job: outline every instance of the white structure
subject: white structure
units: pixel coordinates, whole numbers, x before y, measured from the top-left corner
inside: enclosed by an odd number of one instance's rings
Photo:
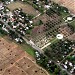
[[[57,36],[57,39],[63,39],[63,35],[61,34],[57,34],[56,38]]]
[[[70,21],[72,20],[72,17],[67,17],[67,20]]]
[[[45,8],[49,9],[50,7],[50,5],[45,5]]]
[[[33,21],[29,21],[31,25],[33,22]]]
[[[14,0],[11,0],[12,3]]]
[[[33,41],[32,40],[28,41],[33,45],[35,45]]]

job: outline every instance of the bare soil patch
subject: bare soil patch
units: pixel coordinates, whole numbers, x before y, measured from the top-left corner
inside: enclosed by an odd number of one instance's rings
[[[25,13],[31,14],[35,16],[39,14],[39,12],[35,10],[32,6],[26,3],[23,4],[23,3],[16,1],[18,2],[14,2],[8,5],[7,7],[12,11],[17,8],[22,8]]]
[[[21,49],[19,46],[12,42],[13,43],[10,43],[4,39],[0,37],[0,75],[35,75],[33,74],[37,75],[37,72],[39,74],[40,72],[40,75],[47,75],[44,71],[44,69],[43,71],[40,67],[39,68],[35,62],[35,59],[24,51],[22,50]],[[43,72],[44,73],[41,72],[42,70]]]

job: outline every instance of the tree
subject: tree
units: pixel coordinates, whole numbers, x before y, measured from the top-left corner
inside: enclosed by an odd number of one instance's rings
[[[58,75],[60,72],[60,68],[58,66],[56,69],[55,67],[54,74],[54,75]]]
[[[60,70],[60,75],[69,75],[65,72],[67,71],[62,70],[61,72]]]

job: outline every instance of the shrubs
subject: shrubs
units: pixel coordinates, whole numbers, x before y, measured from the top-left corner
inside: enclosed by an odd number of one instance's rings
[[[60,68],[59,66],[58,66],[51,60],[46,56],[43,54],[38,53],[40,52],[35,52],[36,57],[35,55],[36,58],[36,62],[48,71],[48,72],[53,74],[54,75],[63,75],[63,72]],[[64,75],[68,75],[66,73]]]
[[[58,42],[51,45],[50,46],[50,47],[45,50],[45,53],[47,56],[55,61],[58,61],[56,62],[63,60],[63,58],[67,56],[72,50],[73,52],[72,45],[75,44],[74,42],[67,40],[62,41],[62,40]]]

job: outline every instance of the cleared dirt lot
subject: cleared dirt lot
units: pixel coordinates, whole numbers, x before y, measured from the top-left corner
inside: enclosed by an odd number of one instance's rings
[[[18,47],[18,45],[16,45],[16,44],[12,42],[13,43],[9,43],[4,39],[0,37],[0,75],[47,75],[47,73],[40,67],[34,62],[36,62],[35,59],[24,51],[20,49],[22,48]]]
[[[22,8],[25,13],[34,15],[35,16],[39,14],[39,12],[34,9],[31,5],[24,3],[24,4],[20,2],[14,2],[6,6],[11,10],[11,11],[17,8]]]

